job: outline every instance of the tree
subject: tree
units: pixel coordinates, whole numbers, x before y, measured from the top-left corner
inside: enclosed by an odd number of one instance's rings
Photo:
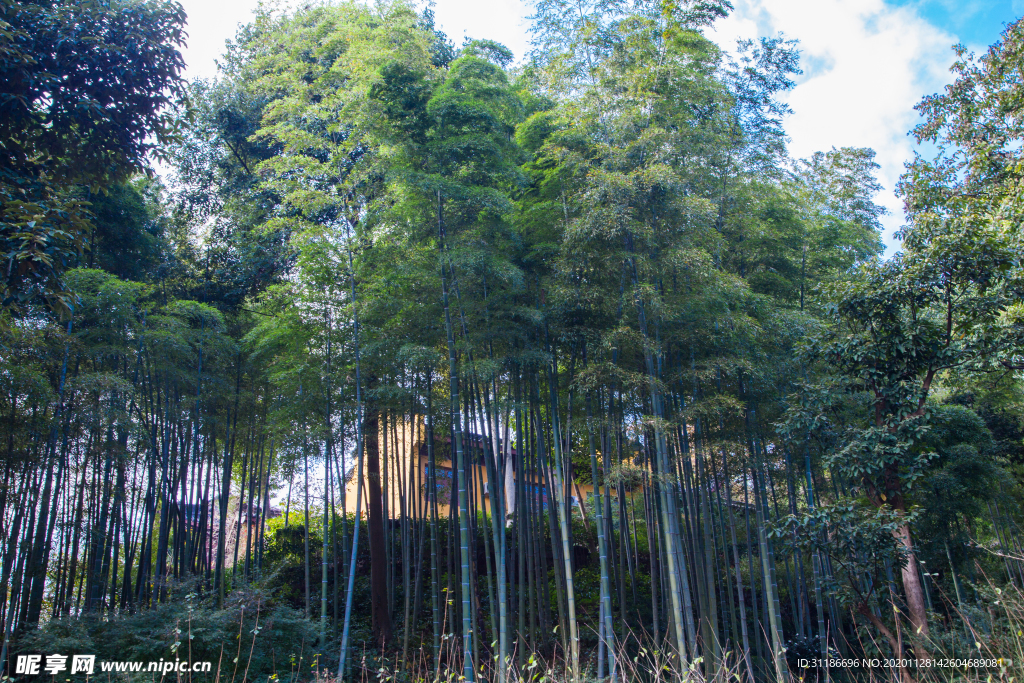
[[[945,373],[989,371],[1012,367],[1020,346],[1016,311],[1021,293],[1019,235],[1007,217],[1019,199],[1006,145],[1021,134],[1004,124],[1007,100],[1020,83],[1006,71],[1015,68],[1022,28],[1016,23],[977,65],[961,56],[954,70],[959,79],[944,94],[926,98],[918,107],[928,119],[914,131],[918,139],[936,142],[939,156],[930,162],[918,156],[900,181],[910,224],[902,232],[905,250],[886,263],[863,266],[859,279],[826,288],[832,302],[830,327],[808,346],[808,360],[822,363],[837,380],[846,397],[838,400],[861,414],[847,425],[842,443],[827,458],[873,505],[904,515],[909,512],[909,498],[935,454],[925,442],[930,423],[929,396]],[[908,556],[902,573],[910,623],[916,635],[928,636],[925,598],[909,524],[901,524],[895,531]],[[843,200],[843,211],[864,214],[854,197]],[[919,656],[926,654],[918,641]]]
[[[817,508],[801,515],[791,515],[780,520],[770,532],[773,536],[796,548],[822,553],[834,567],[834,571],[827,576],[822,588],[839,597],[840,603],[872,624],[882,635],[891,649],[891,656],[903,660],[898,627],[895,634],[888,626],[886,617],[879,614],[878,605],[893,597],[879,594],[879,588],[889,585],[885,577],[891,567],[903,567],[907,561],[907,548],[896,540],[905,519],[899,514],[889,509],[865,507],[854,502]],[[909,683],[914,680],[906,665],[897,664],[901,680]]]
[[[981,417],[969,408],[954,404],[935,406],[931,416],[931,427],[921,447],[935,452],[912,500],[920,508],[913,528],[918,537],[930,539],[930,543],[920,551],[928,557],[926,566],[930,568],[949,566],[954,590],[949,593],[956,597],[959,610],[965,603],[957,573],[966,564],[978,559],[982,553],[974,548],[977,520],[985,519],[992,503],[1005,496],[1003,483],[1010,479],[998,462],[992,436]]]
[[[806,295],[815,283],[828,273],[843,274],[871,261],[883,251],[880,218],[886,210],[873,202],[873,196],[882,189],[875,176],[879,166],[874,160],[875,152],[869,148],[845,148],[817,152],[809,159],[797,162],[793,185],[802,219],[802,232],[800,241],[800,302],[802,310]]]
[[[40,2],[4,2],[0,7],[3,30],[0,34],[0,99],[0,142],[6,151],[0,169],[0,231],[6,262],[0,302],[4,311],[16,311],[40,297],[58,310],[68,311],[72,296],[63,285],[60,276],[82,249],[90,227],[85,202],[74,194],[76,186],[85,186],[95,193],[146,169],[148,154],[159,153],[176,131],[169,105],[181,91],[183,62],[178,47],[184,44],[184,9],[173,1],[91,3]]]
[[[957,60],[951,69],[957,79],[941,93],[926,97],[915,107],[926,119],[912,131],[917,141],[934,143],[937,152],[933,160],[917,155],[898,185],[910,223],[903,234],[905,248],[923,274],[944,271],[949,280],[975,278],[978,294],[987,293],[987,302],[977,296],[972,303],[983,308],[971,314],[973,324],[995,323],[984,340],[987,348],[975,350],[989,367],[1015,371],[1024,367],[1020,357],[1024,332],[1020,307],[1012,300],[1021,293],[1021,205],[1022,152],[1020,143],[1024,136],[1017,103],[1022,91],[1020,54],[1024,51],[1024,22],[1018,21],[1006,27],[999,40],[979,59],[961,46],[956,47]]]
[[[351,679],[395,661],[397,677],[520,680],[543,660],[564,662],[564,678],[579,678],[596,653],[597,677],[786,680],[798,650],[871,652],[864,629],[897,655],[920,618],[918,558],[926,559],[925,603],[951,578],[970,618],[993,619],[958,583],[979,564],[993,581],[1021,581],[1019,504],[999,465],[1019,455],[1019,253],[1014,215],[1017,167],[971,162],[974,96],[1017,67],[1013,46],[964,70],[977,83],[933,106],[945,156],[913,167],[903,187],[915,213],[900,257],[880,263],[876,165],[870,149],[835,149],[792,164],[786,157],[783,98],[799,68],[796,46],[781,35],[741,44],[733,59],[709,38],[708,27],[729,9],[727,2],[539,2],[530,62],[512,69],[512,52],[491,40],[468,41],[457,51],[433,23],[432,14],[400,0],[375,4],[314,2],[293,11],[261,10],[228,47],[219,81],[189,86],[189,104],[172,110],[174,180],[169,193],[139,177],[64,188],[94,220],[83,235],[93,247],[64,278],[76,308],[63,322],[28,305],[0,331],[0,625],[18,650],[63,652],[67,632],[130,643],[162,643],[183,596],[194,616],[194,655],[222,636],[204,620],[243,625],[259,649],[309,654]],[[310,628],[281,630],[236,619],[236,600],[258,615],[268,600],[290,602]],[[985,126],[1016,130],[1012,95]],[[283,491],[284,522],[267,524],[272,492]],[[996,158],[1019,155],[1016,139],[995,150]],[[977,634],[998,638],[999,614]],[[939,643],[960,636],[935,624]],[[995,223],[983,210],[1011,205]]]
[[[125,280],[144,281],[155,274],[168,247],[168,219],[162,199],[163,185],[144,177],[139,177],[127,183],[110,186],[106,191],[92,195],[88,210],[92,225],[86,243],[87,250],[82,259],[89,268],[99,267]]]

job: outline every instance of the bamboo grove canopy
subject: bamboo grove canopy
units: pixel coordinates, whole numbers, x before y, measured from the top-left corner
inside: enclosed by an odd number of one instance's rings
[[[0,217],[6,264],[0,332],[0,548],[0,615],[5,673],[16,653],[71,650],[113,659],[206,658],[251,678],[280,675],[505,681],[531,678],[827,680],[826,659],[980,657],[970,676],[1007,675],[1022,608],[1021,485],[1024,481],[1021,198],[1022,24],[1012,24],[982,57],[958,49],[951,86],[921,101],[915,138],[933,152],[910,161],[897,189],[907,208],[900,252],[884,260],[874,151],[844,146],[794,161],[786,152],[785,98],[800,73],[798,45],[782,36],[717,46],[708,30],[732,9],[726,1],[537,0],[532,19],[532,52],[517,63],[507,47],[483,38],[455,46],[424,11],[400,1],[310,3],[289,11],[263,7],[227,47],[216,79],[187,83],[181,78],[184,11],[174,2],[112,0],[104,3],[0,2]],[[900,664],[885,673],[907,683],[930,673]],[[172,170],[166,185],[144,169],[156,157]]]

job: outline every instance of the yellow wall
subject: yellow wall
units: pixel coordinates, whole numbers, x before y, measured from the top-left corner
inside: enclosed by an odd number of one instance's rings
[[[402,421],[386,422],[382,415],[378,437],[382,481],[387,517],[396,518],[401,516],[403,501],[408,515],[417,518],[430,515],[426,484],[429,461],[425,445],[425,429],[421,419],[417,425]],[[444,450],[445,454],[435,453],[437,470],[438,494],[438,516],[449,517],[453,503],[457,506],[457,491],[451,491],[453,465],[447,454],[447,444],[438,444],[436,450]],[[491,512],[490,487],[485,466],[481,464],[470,465],[472,484],[471,499],[475,498],[477,508]],[[356,509],[357,482],[354,470],[345,486],[345,511],[351,515]],[[367,471],[364,461],[361,516],[366,516],[368,505]],[[574,495],[587,500],[592,494],[593,486],[573,484]],[[499,482],[498,492],[503,492],[503,482]],[[416,464],[410,470],[410,463]],[[535,487],[539,481],[532,481]]]

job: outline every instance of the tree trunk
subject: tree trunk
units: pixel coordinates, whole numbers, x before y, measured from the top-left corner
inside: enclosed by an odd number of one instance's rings
[[[367,471],[368,501],[368,531],[370,547],[371,571],[371,607],[374,638],[378,642],[385,642],[391,639],[392,634],[390,616],[388,607],[387,562],[383,514],[379,444],[379,412],[374,408],[368,408],[364,425],[364,434]]]
[[[915,637],[913,641],[916,655],[920,659],[929,659],[930,655],[921,643],[921,639],[926,639],[929,635],[924,590],[918,570],[916,556],[913,550],[912,539],[908,524],[903,524],[894,532],[894,536],[908,551],[908,560],[902,571],[902,579],[907,602],[908,614]]]

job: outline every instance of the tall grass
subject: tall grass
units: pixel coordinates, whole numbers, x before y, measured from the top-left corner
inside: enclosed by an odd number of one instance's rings
[[[51,622],[19,643],[18,652],[96,653],[99,659],[141,661],[178,657],[213,662],[213,672],[162,677],[149,673],[102,674],[103,680],[199,683],[337,683],[336,641],[319,642],[316,625],[304,619],[298,610],[282,606],[263,590],[249,589],[229,592],[224,610],[212,609],[184,586],[178,586],[181,599],[151,610],[99,620],[84,618]],[[976,602],[958,608],[955,598],[938,591],[937,611],[931,614],[932,633],[926,642],[932,665],[898,669],[883,664],[894,657],[887,643],[862,622],[853,641],[847,643],[851,659],[880,659],[883,665],[800,669],[792,656],[783,675],[787,683],[925,683],[1024,683],[1024,591],[1014,584],[1000,584],[982,575],[983,582],[965,586],[979,596]],[[617,641],[615,662],[619,680],[649,683],[777,683],[773,664],[751,656],[755,671],[749,670],[742,652],[729,643],[714,667],[700,657],[681,663],[673,648],[655,642],[650,634],[633,630]],[[352,652],[352,683],[457,683],[464,680],[463,651],[456,632],[442,634],[440,657],[435,664],[429,638],[407,658],[403,669],[401,649],[374,649],[367,633],[359,633],[362,646]],[[569,683],[573,678],[565,652],[551,642],[545,650],[526,652],[519,667],[519,653],[513,648],[505,665],[505,680],[511,683]],[[497,681],[499,663],[484,647],[474,667],[475,678],[490,683]],[[581,681],[597,681],[597,646],[580,652]],[[906,657],[913,657],[908,643]]]

